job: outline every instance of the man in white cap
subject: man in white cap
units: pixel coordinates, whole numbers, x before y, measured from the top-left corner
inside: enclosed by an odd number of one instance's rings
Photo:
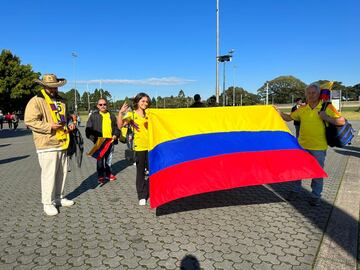
[[[58,215],[58,210],[55,206],[72,206],[74,202],[63,197],[63,193],[64,185],[67,174],[67,158],[66,153],[69,143],[69,131],[74,130],[75,124],[67,125],[66,109],[64,101],[58,94],[58,88],[66,84],[66,80],[58,78],[53,74],[44,74],[42,80],[34,80],[44,88],[40,92],[28,102],[25,111],[25,124],[33,131],[33,137],[38,156],[39,162],[41,169],[41,180],[42,202],[44,206],[44,212],[50,216]]]

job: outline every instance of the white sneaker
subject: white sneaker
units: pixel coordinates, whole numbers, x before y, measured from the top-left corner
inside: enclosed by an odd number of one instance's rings
[[[45,204],[44,207],[44,212],[49,216],[54,216],[58,214],[58,210],[57,209],[54,205],[50,204]]]
[[[61,199],[57,199],[56,198],[55,203],[57,206],[69,207],[73,205],[74,205],[74,201],[66,199],[67,198],[63,198],[60,200]]]
[[[145,206],[146,204],[146,199],[140,199],[139,202],[140,207],[141,206]]]

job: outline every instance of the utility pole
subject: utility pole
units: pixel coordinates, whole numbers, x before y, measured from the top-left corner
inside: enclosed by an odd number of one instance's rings
[[[72,52],[73,62],[74,79],[74,110],[76,115],[77,113],[77,93],[76,86],[77,88],[76,83],[76,59],[78,56],[76,52],[74,51]]]
[[[216,104],[219,104],[219,94],[220,96],[219,83],[219,63],[218,59],[219,59],[219,37],[219,0],[216,0],[216,96]]]
[[[269,95],[268,86],[268,81],[266,84],[266,105],[268,105],[268,93]]]
[[[233,106],[235,106],[235,71],[237,67],[235,66],[237,65],[233,65]]]

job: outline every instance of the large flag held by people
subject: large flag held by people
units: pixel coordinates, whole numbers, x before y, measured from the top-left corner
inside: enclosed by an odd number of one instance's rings
[[[237,107],[194,108],[188,109],[149,109],[149,158],[150,180],[150,206],[154,208],[176,199],[197,194],[246,186],[257,185],[328,176],[313,157],[301,147],[275,109],[271,106],[244,106]]]
[[[86,154],[93,157],[98,160],[100,160],[105,154],[111,145],[113,141],[113,139],[111,138],[107,138],[99,137],[93,147],[93,148]]]

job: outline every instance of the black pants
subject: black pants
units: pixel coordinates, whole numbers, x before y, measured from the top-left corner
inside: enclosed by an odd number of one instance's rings
[[[145,169],[148,170],[148,151],[136,151],[136,165],[137,169],[136,182],[136,187],[139,201],[141,199],[148,199],[149,197],[149,181],[147,176],[145,180]]]
[[[108,177],[110,176],[112,172],[111,169],[112,161],[112,157],[114,149],[114,145],[112,144],[109,148],[105,154],[101,159],[97,161],[97,171],[98,177]]]

